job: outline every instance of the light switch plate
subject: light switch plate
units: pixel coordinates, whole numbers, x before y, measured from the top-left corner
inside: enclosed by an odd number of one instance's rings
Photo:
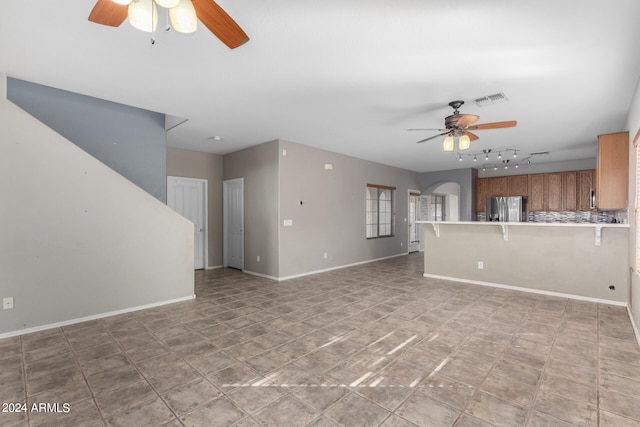
[[[285,219],[284,221],[283,219],[283,226],[288,227],[293,226],[293,220],[289,219]]]
[[[14,301],[13,297],[6,297],[8,298],[3,298],[3,309],[13,309],[14,307]]]

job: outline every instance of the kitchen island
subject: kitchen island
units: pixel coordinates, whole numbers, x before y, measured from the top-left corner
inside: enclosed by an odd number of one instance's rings
[[[424,276],[432,278],[534,292],[626,306],[630,298],[629,224],[589,223],[472,222],[417,221],[424,227]]]

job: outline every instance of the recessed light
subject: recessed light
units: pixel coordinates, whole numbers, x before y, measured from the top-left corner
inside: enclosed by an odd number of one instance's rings
[[[216,136],[209,137],[209,139],[216,141],[221,141],[223,138],[220,136],[216,135]]]

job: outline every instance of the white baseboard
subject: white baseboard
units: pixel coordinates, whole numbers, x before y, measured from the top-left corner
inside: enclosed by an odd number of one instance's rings
[[[242,270],[242,272],[248,274],[259,277],[266,278],[272,280],[278,281],[279,280],[278,277],[273,276],[260,273],[249,270]]]
[[[169,304],[195,299],[196,295],[189,296],[148,304],[102,313],[95,315],[58,322],[9,332],[0,334],[0,339],[8,338],[14,336],[20,335],[56,328],[98,319],[127,313],[147,309]]]
[[[332,267],[324,269],[307,272],[290,276],[280,277],[276,280],[282,281],[306,276],[336,270],[350,267],[365,264],[398,257],[408,255],[408,252],[403,252],[403,253],[375,259],[367,260],[349,264]]]
[[[204,269],[207,270],[211,270],[216,269],[223,268],[223,265],[218,265],[214,266],[208,266]]]
[[[525,292],[572,299],[619,306],[625,306],[629,305],[625,302],[595,298],[571,294],[562,293],[538,289],[521,287],[481,281],[444,276],[434,275],[426,273],[422,273],[424,277],[458,282],[478,285],[492,287]]]
[[[638,328],[635,322],[632,314],[631,307],[628,303],[627,305],[627,310],[630,320],[632,327],[634,331],[635,337],[638,344],[640,347],[640,333]]]
[[[397,257],[402,256],[408,255],[408,252],[398,254],[394,255],[375,259],[367,260],[349,264],[332,267],[288,276],[280,277],[273,276],[255,272],[248,270],[243,270],[243,272],[249,274],[277,281],[284,281],[292,279],[306,276],[350,267],[369,263]]]

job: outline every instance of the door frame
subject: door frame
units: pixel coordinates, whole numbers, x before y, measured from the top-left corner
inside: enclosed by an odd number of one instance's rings
[[[409,228],[411,225],[411,218],[408,219],[407,230],[408,230],[407,249],[407,253],[417,252],[423,249],[422,246],[422,228],[421,224],[415,224],[415,222],[418,218],[413,218],[414,223],[413,226],[416,227],[416,231],[417,243],[411,242],[411,234]],[[408,218],[411,211],[411,199],[412,195],[416,195],[417,202],[416,205],[415,216],[420,216],[420,197],[422,194],[421,190],[408,189],[408,203],[407,208]]]
[[[244,197],[244,177],[226,180],[223,180],[223,268],[228,266],[228,246],[229,239],[228,220],[229,216],[227,211],[228,207],[228,189],[230,184],[241,183],[242,199],[242,206],[240,214],[242,226],[242,238],[240,242],[241,248],[241,270],[244,271]]]
[[[171,182],[170,179],[176,179],[194,182],[202,185],[203,222],[203,263],[203,269],[209,269],[208,262],[209,257],[208,254],[209,243],[208,232],[209,227],[208,208],[208,180],[206,179],[174,176],[167,176],[167,205],[175,211],[172,206],[169,205],[169,198]]]

